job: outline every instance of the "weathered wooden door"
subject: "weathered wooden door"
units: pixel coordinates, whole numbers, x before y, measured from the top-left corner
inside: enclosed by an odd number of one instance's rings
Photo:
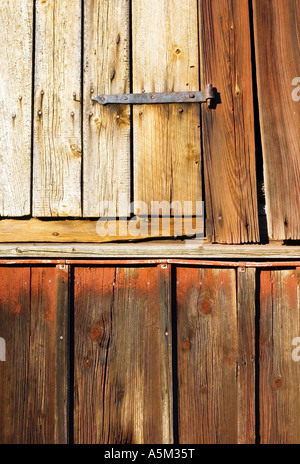
[[[2,264],[0,268],[0,336],[6,346],[5,361],[0,361],[0,443],[9,443],[124,443],[168,444],[173,443],[299,443],[300,379],[300,359],[297,341],[300,336],[300,298],[299,269],[291,265],[285,268],[258,268],[236,263],[180,263],[176,262],[164,263],[153,260],[140,262],[41,262]]]

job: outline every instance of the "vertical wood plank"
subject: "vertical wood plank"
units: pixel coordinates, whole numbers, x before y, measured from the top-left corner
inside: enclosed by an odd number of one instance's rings
[[[247,444],[254,444],[256,440],[255,395],[255,342],[256,332],[255,328],[256,308],[256,268],[238,268],[237,281],[237,293],[238,301],[237,313],[238,335],[238,373],[237,377],[238,399],[238,443]]]
[[[232,269],[207,269],[178,267],[176,291],[177,305],[178,347],[178,385],[179,437],[180,443],[209,444],[228,444],[253,442],[254,436],[253,400],[254,390],[253,367],[253,342],[254,306],[245,289],[240,289],[237,300],[236,289],[236,271]],[[248,399],[241,398],[246,392],[250,395]],[[248,418],[250,423],[246,424]]]
[[[202,107],[205,193],[205,203],[207,214],[207,236],[210,241],[221,243],[242,243],[259,241],[256,176],[252,76],[250,30],[248,0],[200,0],[199,8],[201,63],[201,85],[211,82],[220,95],[221,103],[213,110]]]
[[[270,238],[276,240],[300,239],[300,144],[299,130],[300,124],[300,103],[292,99],[292,92],[296,90],[292,83],[299,74],[300,48],[299,41],[300,27],[300,0],[294,0],[254,0],[254,25],[258,90],[264,169],[268,232]]]
[[[81,1],[77,0],[70,2],[66,0],[37,0],[36,5],[36,31],[35,64],[34,115],[33,189],[33,215],[42,217],[63,216],[81,216],[81,159],[82,155],[81,138]]]
[[[30,340],[30,268],[15,268],[0,267],[0,337],[4,338],[6,345],[6,362],[0,362],[0,444],[15,444],[24,442],[24,422],[27,412],[27,392],[23,385],[28,385],[29,346]]]
[[[200,113],[200,105],[172,104],[162,105],[135,106],[133,110],[134,186],[134,198],[138,201],[144,201],[149,205],[151,201],[202,201],[201,172]],[[163,92],[199,90],[199,71],[197,17],[197,0],[154,0],[150,2],[146,0],[132,0],[133,55],[133,92]],[[197,211],[194,204],[193,215]]]
[[[297,270],[261,271],[260,346],[260,431],[262,444],[300,444],[300,388],[299,384],[300,372],[300,363],[292,360],[292,341],[300,335],[300,321],[299,274],[297,279]]]
[[[76,267],[74,281],[75,289],[75,393],[74,434],[75,443],[109,443],[113,444],[172,443],[172,392],[171,369],[171,331],[169,305],[169,277],[157,267],[152,268],[88,268]]]
[[[127,215],[127,211],[130,200],[130,107],[121,105],[103,106],[92,102],[91,97],[101,94],[119,94],[130,92],[129,49],[129,0],[101,1],[88,0],[84,2],[84,88],[83,111],[83,141],[84,145],[83,182],[83,213],[85,217],[98,217],[103,215],[100,202],[111,201],[116,207],[116,215]]]
[[[5,363],[0,363],[1,377],[0,405],[1,415],[0,442],[5,443],[38,444],[66,443],[68,434],[67,414],[68,408],[67,399],[68,365],[67,361],[68,331],[68,276],[67,267],[61,269],[53,267],[7,268],[1,267],[1,298],[0,303],[1,335],[7,342],[7,358]]]
[[[33,0],[12,1],[1,2],[0,9],[0,41],[2,45],[1,54],[0,101],[0,122],[0,216],[22,216],[30,214],[31,155],[31,142],[32,60],[33,14]]]

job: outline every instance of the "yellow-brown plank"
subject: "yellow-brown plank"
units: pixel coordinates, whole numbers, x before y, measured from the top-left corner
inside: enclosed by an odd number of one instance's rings
[[[139,240],[143,239],[163,237],[176,237],[180,236],[191,237],[196,233],[203,234],[203,222],[195,224],[194,218],[186,218],[182,221],[178,222],[175,218],[148,221],[144,218],[134,218],[130,220],[116,221],[107,221],[103,220],[100,224],[98,221],[82,220],[45,221],[34,218],[29,220],[10,220],[8,219],[0,221],[0,243],[21,242],[91,242],[99,243],[117,241]]]
[[[178,267],[176,273],[177,322],[178,332],[178,383],[179,443],[214,444],[252,443],[254,439],[253,399],[254,395],[253,360],[254,311],[253,296],[249,297],[247,290],[243,289],[236,295],[236,271],[232,269],[206,269]],[[247,271],[247,277],[252,281],[253,271]],[[253,289],[253,281],[249,285]]]
[[[262,271],[261,275],[260,316],[260,430],[261,444],[300,444],[300,388],[299,384],[300,372],[300,362],[293,358],[293,341],[300,336],[300,288],[299,283],[300,273],[294,269],[290,270]]]
[[[220,95],[221,103],[213,110],[204,107],[202,112],[203,132],[205,194],[205,203],[207,214],[207,235],[210,241],[221,243],[234,243],[259,242],[259,236],[256,181],[254,124],[250,30],[248,0],[199,0],[201,63],[201,85],[211,82]]]
[[[68,435],[68,358],[67,354],[68,340],[68,266],[58,267],[0,267],[0,336],[6,340],[6,362],[0,362],[1,385],[0,396],[0,443],[5,444],[43,444],[66,443]]]
[[[133,110],[134,188],[134,200],[147,202],[148,206],[151,201],[202,201],[200,130],[200,109],[198,104],[160,104],[162,105],[135,106]],[[197,0],[132,0],[133,51],[133,92],[146,92],[199,91],[198,33],[197,28]],[[195,215],[195,203],[193,212]]]
[[[285,239],[300,240],[300,139],[299,135],[300,119],[300,112],[299,91],[294,85],[298,84],[299,90],[300,79],[299,75],[300,47],[299,39],[300,31],[300,0],[254,0],[254,21],[259,107],[263,153],[268,233],[271,239]]]
[[[32,89],[32,48],[33,26],[33,0],[20,1],[12,0],[0,3],[0,18],[1,68],[0,91],[0,181],[0,216],[18,217],[30,214],[31,155],[31,111]]]
[[[74,443],[113,444],[171,444],[173,439],[172,408],[171,350],[170,291],[169,268],[163,269],[161,265],[157,267],[125,268],[76,267],[74,272],[75,300],[75,378]]]
[[[115,210],[114,214],[124,217],[128,215],[128,207],[130,200],[130,106],[114,105],[103,106],[92,102],[91,98],[99,94],[121,94],[130,92],[129,59],[129,0],[96,0],[86,0],[84,4],[84,87],[83,110],[83,139],[84,149],[83,172],[83,216],[88,217],[96,217],[103,216],[102,201],[111,201]]]
[[[81,158],[82,154],[81,139],[81,0],[75,0],[71,2],[67,0],[39,0],[35,2],[36,8],[35,82],[34,97],[34,122],[33,183],[33,215],[42,217],[63,216],[81,216]]]

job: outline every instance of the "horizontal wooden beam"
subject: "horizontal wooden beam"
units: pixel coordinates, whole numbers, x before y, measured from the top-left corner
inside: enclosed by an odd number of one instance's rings
[[[188,236],[194,233],[200,234],[204,231],[203,221],[199,219],[197,225],[194,218],[187,218],[183,220],[182,218],[160,218],[149,220],[142,218],[127,220],[113,220],[109,221],[101,220],[41,220],[34,218],[27,220],[23,220],[5,219],[0,221],[0,243],[25,242],[46,242],[65,243],[69,242],[76,243],[101,243],[136,240],[143,240],[151,238],[161,238],[181,236]]]
[[[114,258],[118,259],[125,258],[131,259],[140,258],[167,258],[218,259],[236,259],[241,261],[254,259],[263,260],[267,259],[284,261],[300,259],[300,246],[294,246],[245,245],[236,246],[226,245],[216,245],[200,244],[192,241],[188,244],[184,241],[159,240],[140,243],[123,244],[119,243],[111,244],[107,243],[99,244],[70,243],[66,244],[58,243],[12,243],[0,244],[0,258],[20,259],[31,258],[59,258],[74,259],[78,258],[93,259],[109,259]]]

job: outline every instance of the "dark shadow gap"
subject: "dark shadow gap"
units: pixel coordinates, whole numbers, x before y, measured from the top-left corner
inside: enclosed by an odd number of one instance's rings
[[[254,121],[255,137],[256,174],[257,184],[258,216],[259,214],[259,223],[260,243],[265,244],[269,243],[268,234],[266,210],[264,175],[264,171],[263,156],[261,135],[260,122],[260,117],[258,95],[257,81],[256,58],[254,31],[253,6],[252,0],[249,0],[250,37],[251,41],[252,70],[253,96]]]

